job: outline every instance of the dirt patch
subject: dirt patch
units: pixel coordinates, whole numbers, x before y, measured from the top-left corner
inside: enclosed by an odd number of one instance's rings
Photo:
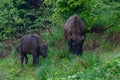
[[[2,59],[10,54],[13,48],[15,48],[17,45],[18,40],[16,40],[10,41],[12,40],[8,40],[0,42],[0,59]]]
[[[115,34],[112,33],[110,34],[103,34],[101,35],[97,34],[96,36],[92,35],[92,38],[86,39],[85,42],[84,46],[84,50],[89,50],[94,51],[98,49],[103,50],[107,50],[105,49],[110,50],[111,50],[120,45],[120,33],[115,33],[117,34],[113,33]]]
[[[98,25],[95,26],[90,29],[90,33],[103,34],[105,33],[106,29],[104,27],[100,26],[96,26]]]
[[[120,33],[115,33],[117,34],[112,33],[108,35],[106,39],[106,41],[109,41],[119,45],[120,43]]]
[[[100,45],[97,39],[90,39],[89,41],[85,43],[83,48],[85,49],[83,50],[94,50],[99,47],[100,47]]]

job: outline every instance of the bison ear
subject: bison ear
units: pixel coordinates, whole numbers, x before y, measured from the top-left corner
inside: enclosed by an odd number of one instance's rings
[[[48,46],[49,45],[45,43],[44,46],[45,47],[47,48]]]
[[[48,47],[48,44],[44,44],[44,43],[39,46],[41,47]]]

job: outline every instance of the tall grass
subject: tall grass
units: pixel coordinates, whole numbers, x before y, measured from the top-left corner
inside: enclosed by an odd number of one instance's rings
[[[16,61],[15,63],[16,58],[13,56],[11,55],[15,53],[13,53],[7,57],[0,61],[0,80],[82,80],[80,79],[85,80],[106,80],[113,79],[117,80],[120,77],[118,73],[119,72],[119,68],[116,68],[114,69],[114,65],[116,65],[119,67],[119,60],[120,62],[119,56],[116,58],[115,59],[115,61],[118,61],[118,63],[114,63],[114,57],[116,57],[119,53],[119,50],[116,49],[115,51],[107,53],[103,53],[99,54],[92,52],[88,51],[84,51],[84,55],[82,56],[78,56],[71,54],[66,50],[64,48],[58,49],[57,49],[53,47],[49,47],[48,53],[48,57],[45,59],[44,59],[41,57],[39,58],[40,62],[38,67],[32,66],[32,57],[33,56],[29,55],[29,63],[23,67],[21,67],[19,59],[16,64]],[[111,66],[113,67],[109,67],[109,64],[113,65]],[[112,72],[112,73],[110,72],[111,70]],[[113,71],[115,70],[115,72]],[[113,76],[115,77],[112,77]]]

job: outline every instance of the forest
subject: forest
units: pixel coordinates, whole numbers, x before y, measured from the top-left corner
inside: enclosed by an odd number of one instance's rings
[[[120,0],[1,0],[0,3],[0,80],[119,80],[120,78]],[[48,44],[47,57],[44,59],[41,55],[39,58],[39,62],[38,66],[31,65],[33,60],[31,55],[27,55],[29,59],[28,60],[28,64],[24,64],[24,66],[21,66],[20,59],[20,55],[17,49],[20,44],[20,38],[27,34],[36,34],[40,35],[43,41]],[[83,22],[86,29],[85,39],[83,47],[83,52],[82,56],[80,55],[71,54],[68,50],[68,45],[66,41],[65,42],[64,31],[64,27],[67,20],[74,15],[78,15]]]

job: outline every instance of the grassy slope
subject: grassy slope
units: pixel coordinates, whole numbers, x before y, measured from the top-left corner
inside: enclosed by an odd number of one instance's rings
[[[106,77],[101,73],[95,71],[97,71],[97,68],[99,72],[99,66],[100,68],[102,64],[103,66],[105,62],[112,59],[113,58],[119,54],[118,50],[116,51],[106,53],[96,54],[95,54],[91,52],[84,52],[84,55],[82,57],[73,55],[71,53],[70,56],[67,52],[67,55],[58,55],[58,53],[57,52],[62,53],[66,52],[67,51],[61,52],[59,50],[55,50],[51,48],[50,50],[49,48],[49,54],[47,59],[44,59],[40,57],[40,65],[38,67],[32,66],[31,59],[29,60],[29,64],[24,66],[24,68],[21,67],[19,62],[15,63],[15,58],[12,56],[7,57],[3,60],[0,61],[0,80],[34,80],[44,80],[48,79],[53,80],[67,80],[72,79],[70,80],[77,79],[81,79],[85,80],[87,79],[91,79],[91,80],[96,78],[96,80],[99,79],[103,79]],[[114,76],[116,80],[118,79],[115,77],[119,77],[120,79],[120,76]],[[96,76],[95,73],[93,72],[97,72],[96,73]],[[31,58],[31,56],[28,57]],[[107,79],[109,80],[109,78]],[[56,51],[56,54],[55,53]]]
[[[83,57],[70,54],[67,51],[67,45],[64,41],[61,33],[56,30],[54,30],[53,34],[55,34],[52,38],[46,33],[43,34],[44,38],[48,43],[53,43],[49,45],[48,56],[45,60],[41,56],[40,59],[40,63],[38,67],[32,66],[32,59],[31,55],[27,56],[29,57],[29,62],[28,64],[24,66],[24,68],[21,67],[19,59],[15,57],[16,52],[13,50],[9,56],[2,60],[0,60],[0,80],[111,80],[109,79],[118,80],[120,77],[120,75],[117,73],[120,73],[120,59],[119,59],[120,57],[118,57],[118,63],[116,64],[114,64],[114,61],[111,65],[113,66],[112,70],[111,67],[107,61],[112,62],[111,60],[118,56],[119,52],[119,48],[109,51],[99,51],[99,48],[97,52],[88,51],[84,51],[84,55],[82,56]],[[113,64],[114,65],[118,65],[118,68],[114,68]],[[115,70],[117,71],[115,73],[114,69]],[[109,69],[110,67],[110,71]],[[62,32],[62,29],[61,30]]]

